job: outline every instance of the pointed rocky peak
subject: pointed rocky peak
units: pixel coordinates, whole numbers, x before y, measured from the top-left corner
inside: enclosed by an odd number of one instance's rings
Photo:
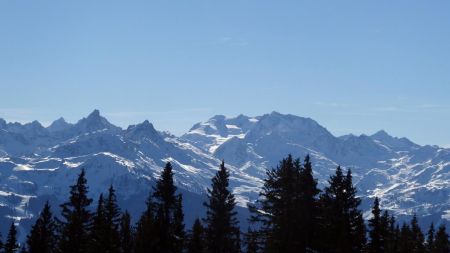
[[[142,123],[138,125],[140,125],[145,128],[151,127],[152,129],[153,127],[153,125],[147,120],[146,120]]]
[[[57,120],[53,121],[52,125],[66,124],[70,124],[62,117],[58,118]]]
[[[52,122],[52,124],[46,128],[51,132],[55,132],[62,131],[69,128],[72,125],[67,122],[66,121],[63,117],[60,117],[60,118]]]
[[[126,136],[129,138],[136,140],[146,138],[154,140],[155,139],[160,139],[161,137],[157,130],[154,127],[152,123],[151,123],[147,120],[145,120],[145,121],[139,124],[129,126],[126,131]]]
[[[24,124],[23,127],[23,134],[27,136],[44,135],[48,134],[46,128],[42,126],[42,124],[38,121],[36,120],[29,123]]]
[[[238,114],[240,115],[236,116],[236,119],[240,120],[244,119],[248,119],[249,117],[243,114]]]
[[[279,117],[284,115],[276,111],[272,111],[269,115],[276,117]]]
[[[75,128],[78,133],[84,133],[102,130],[106,130],[115,132],[119,132],[121,129],[118,127],[112,124],[105,118],[100,115],[100,111],[96,109],[91,113],[87,116],[87,117],[80,120],[75,124]]]
[[[374,134],[370,136],[373,138],[379,140],[387,139],[391,139],[394,138],[390,135],[384,130],[381,130],[377,132]]]
[[[384,130],[381,130],[370,136],[370,138],[386,146],[395,150],[409,150],[413,148],[418,148],[419,146],[408,139],[403,137],[403,138],[394,137],[389,134]]]
[[[131,131],[129,130],[135,131],[146,132],[157,133],[156,129],[154,128],[153,124],[152,124],[147,120],[145,120],[145,121],[139,124],[133,125],[128,127],[127,131]]]
[[[101,112],[97,109],[96,109],[88,115],[87,119],[93,120],[97,120],[101,118],[100,113]]]
[[[44,128],[40,122],[36,120],[33,121],[29,123],[27,123],[23,126],[35,129],[39,129]]]

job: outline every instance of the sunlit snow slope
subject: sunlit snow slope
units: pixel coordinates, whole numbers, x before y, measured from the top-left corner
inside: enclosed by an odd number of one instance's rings
[[[200,215],[205,190],[223,158],[231,172],[231,184],[240,206],[256,199],[267,169],[276,166],[279,160],[290,153],[297,157],[312,156],[315,173],[322,188],[338,165],[352,169],[359,192],[364,199],[362,207],[367,211],[375,195],[382,199],[382,206],[405,218],[416,212],[423,222],[434,221],[438,223],[450,219],[450,150],[435,146],[420,146],[405,138],[395,138],[382,130],[371,136],[363,135],[359,136],[349,135],[338,137],[333,135],[325,128],[312,119],[282,114],[276,112],[256,117],[240,115],[236,117],[215,116],[207,121],[194,125],[189,132],[180,137],[155,130],[152,124],[148,121],[122,129],[110,123],[96,110],[75,124],[67,123],[62,117],[48,127],[44,127],[37,121],[26,124],[8,123],[0,119],[0,222],[7,218],[14,218],[25,230],[42,206],[43,202],[48,199],[53,203],[55,211],[59,211],[57,205],[68,197],[69,185],[73,184],[82,167],[86,170],[91,196],[95,198],[112,184],[116,187],[122,206],[137,216],[142,210],[144,201],[165,163],[169,161],[174,165],[176,183],[185,196],[186,214],[189,219]]]

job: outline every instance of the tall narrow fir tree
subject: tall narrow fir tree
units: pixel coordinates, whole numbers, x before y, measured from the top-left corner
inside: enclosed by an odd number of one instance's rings
[[[223,161],[219,170],[213,178],[211,189],[208,189],[208,200],[203,204],[206,208],[206,217],[204,220],[206,226],[207,253],[235,253],[240,252],[239,238],[239,228],[235,208],[236,204],[234,196],[229,189],[229,173]]]
[[[66,253],[83,253],[88,252],[89,233],[91,225],[91,219],[92,215],[89,210],[89,206],[93,200],[87,197],[88,189],[84,168],[79,175],[76,184],[70,187],[70,196],[69,201],[61,205],[62,209],[62,220],[60,220],[61,228],[62,231],[60,236],[59,245],[59,251]]]

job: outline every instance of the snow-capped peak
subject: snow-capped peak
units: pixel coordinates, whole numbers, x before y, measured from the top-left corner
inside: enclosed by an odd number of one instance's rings
[[[174,167],[176,183],[184,190],[200,194],[209,186],[211,178],[223,158],[231,170],[230,184],[239,199],[255,200],[266,170],[276,166],[279,161],[289,153],[298,158],[310,153],[315,175],[322,187],[339,163],[344,168],[351,168],[363,202],[362,208],[368,210],[371,196],[382,197],[384,207],[398,214],[415,212],[422,217],[435,212],[437,222],[450,208],[448,193],[450,161],[450,150],[432,146],[420,146],[404,138],[393,137],[384,131],[371,135],[335,137],[324,127],[312,119],[276,112],[254,117],[240,115],[233,117],[218,115],[196,125],[187,133],[179,138],[168,133],[158,132],[148,120],[122,130],[110,123],[96,110],[73,125],[60,118],[46,129],[37,121],[26,124],[0,122],[0,127],[6,128],[0,131],[0,186],[3,190],[16,194],[20,201],[0,195],[0,211],[8,215],[17,215],[17,209],[23,210],[31,198],[46,197],[63,198],[69,184],[74,179],[80,168],[86,168],[91,188],[95,194],[103,190],[112,182],[118,187],[118,194],[126,198],[134,194],[147,194],[152,180],[158,176],[165,162],[171,161]],[[35,214],[38,210],[27,210],[18,214],[27,217],[27,212]]]
[[[161,137],[157,131],[151,123],[147,120],[145,120],[145,121],[139,124],[134,125],[130,125],[126,130],[126,135],[128,138],[136,140],[145,138],[152,139],[158,138],[161,139]]]
[[[216,148],[225,142],[233,138],[244,138],[247,133],[254,125],[259,120],[241,114],[236,117],[227,117],[223,115],[216,115],[205,122],[197,123],[189,130],[189,132],[182,136],[182,139],[205,151],[212,153],[214,152]]]
[[[389,134],[385,131],[381,130],[370,136],[370,138],[383,145],[397,151],[403,151],[420,148],[419,147],[419,146],[408,139],[403,137],[403,138],[394,137]]]

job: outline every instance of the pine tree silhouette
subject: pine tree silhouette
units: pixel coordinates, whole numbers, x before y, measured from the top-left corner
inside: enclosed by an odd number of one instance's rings
[[[290,154],[288,157],[282,160],[277,167],[266,172],[267,178],[265,179],[263,188],[256,206],[249,206],[253,214],[251,221],[260,223],[261,229],[258,234],[264,242],[265,252],[305,252],[313,249],[318,242],[314,243],[318,229],[317,230],[318,206],[316,196],[319,192],[316,181],[312,175],[312,167],[308,155],[302,168],[299,159],[294,160]]]
[[[123,253],[133,252],[134,250],[134,246],[133,229],[131,225],[131,219],[130,214],[126,210],[122,215],[120,222],[120,229],[119,233],[120,237],[120,252]]]
[[[106,214],[105,203],[104,199],[103,194],[100,194],[97,205],[96,213],[93,216],[93,220],[92,227],[90,232],[89,245],[89,252],[95,253],[99,253],[106,252],[105,248],[107,241],[107,227]]]
[[[361,202],[353,185],[351,170],[345,176],[340,166],[330,178],[328,185],[318,199],[317,182],[314,178],[310,158],[306,157],[303,164],[289,156],[281,161],[278,167],[268,171],[258,204],[249,206],[253,214],[251,220],[257,223],[256,230],[249,229],[243,236],[246,253],[295,253],[293,252],[338,253],[449,253],[450,249],[449,237],[443,224],[436,231],[432,223],[425,239],[416,215],[400,229],[394,216],[380,209],[380,200],[376,197],[372,209],[372,216],[369,222],[369,243],[365,246],[366,230],[362,214],[358,208]],[[83,253],[88,252],[109,253],[241,253],[241,237],[235,210],[235,199],[229,188],[229,173],[223,161],[212,182],[212,187],[208,191],[208,198],[204,205],[206,209],[205,228],[197,218],[190,232],[185,236],[182,198],[174,184],[172,166],[168,162],[147,201],[147,207],[137,223],[135,231],[131,223],[131,218],[128,212],[121,213],[113,186],[109,187],[107,199],[100,194],[95,213],[91,214],[88,209],[92,201],[87,195],[88,189],[84,169],[80,174],[75,185],[71,186],[69,201],[62,204],[62,220],[58,220],[53,216],[48,201],[45,205],[27,237],[26,244],[22,246],[21,253]],[[14,223],[12,223],[5,244],[0,246],[5,253],[18,252],[17,233]]]
[[[388,219],[388,228],[386,241],[387,253],[397,253],[398,251],[399,238],[400,234],[400,230],[397,224],[396,225],[396,220],[394,216],[392,215],[386,219]],[[388,215],[387,211],[386,214]]]
[[[424,240],[424,236],[418,224],[417,215],[416,217],[415,213],[411,221],[411,252],[414,253],[421,253],[425,252],[425,248],[423,244]]]
[[[240,251],[239,238],[239,231],[238,222],[236,217],[235,204],[236,206],[235,198],[228,188],[229,186],[229,173],[224,164],[223,161],[218,172],[212,180],[212,188],[208,190],[208,200],[203,204],[206,208],[206,217],[204,221],[206,225],[206,231],[207,251],[210,253],[235,253]]]
[[[322,214],[321,242],[322,246],[322,250],[336,252],[348,253],[355,252],[361,252],[365,245],[366,237],[365,235],[366,231],[362,213],[358,208],[361,201],[356,195],[358,190],[353,186],[351,170],[348,170],[346,175],[343,174],[342,169],[338,167],[334,175],[330,177],[329,184],[325,189],[320,199]]]
[[[173,252],[179,253],[183,252],[185,240],[185,235],[184,214],[182,204],[182,195],[180,194],[176,196],[176,200],[172,227],[173,231],[173,242],[172,240],[173,248]]]
[[[182,208],[182,200],[181,195],[176,195],[177,188],[174,184],[173,177],[172,166],[170,162],[168,162],[165,167],[161,175],[161,177],[157,182],[153,195],[155,201],[156,215],[156,223],[160,239],[158,245],[160,252],[175,253],[179,253],[182,251],[182,247],[184,240],[184,224],[183,222],[184,216]]]
[[[105,241],[104,248],[106,252],[111,253],[120,253],[120,244],[119,246],[120,241],[119,228],[121,217],[121,211],[117,203],[117,198],[112,184],[108,190],[108,196],[105,202],[105,219],[106,223],[105,230]]]
[[[4,246],[4,253],[13,253],[18,251],[19,247],[18,243],[17,242],[17,231],[14,222],[12,222],[10,226],[10,227],[5,245]]]
[[[449,236],[446,232],[446,230],[445,225],[441,225],[436,233],[433,249],[432,253],[446,253],[450,252],[450,247]]]
[[[381,211],[379,205],[379,199],[375,197],[374,203],[372,209],[372,217],[369,221],[369,229],[370,227],[369,233],[370,241],[368,245],[369,252],[372,253],[384,253],[386,249],[385,245],[384,236],[384,232],[383,223],[381,215]]]
[[[152,196],[150,195],[147,201],[147,208],[141,216],[137,224],[136,228],[134,249],[135,253],[153,253],[160,252],[157,247],[159,243],[159,234],[156,226],[155,215],[155,206],[152,199]]]
[[[197,218],[194,222],[194,223],[188,237],[187,245],[187,253],[205,253],[205,252],[204,229],[199,219]]]
[[[431,223],[429,228],[427,232],[425,247],[426,247],[426,252],[431,253],[433,253],[433,250],[435,238],[435,232],[434,223]]]
[[[61,233],[59,243],[59,251],[66,253],[80,253],[88,252],[89,233],[91,225],[91,213],[88,209],[93,200],[87,197],[88,189],[84,168],[79,175],[76,184],[70,187],[70,197],[69,201],[61,205],[62,209],[62,220],[59,220],[61,227]]]
[[[313,176],[312,164],[309,155],[307,155],[304,160],[303,166],[300,168],[298,176],[298,191],[295,202],[296,202],[296,208],[298,211],[298,226],[301,228],[298,236],[300,251],[303,249],[313,249],[317,247],[318,242],[314,241],[319,230],[317,225],[318,221],[317,212],[318,214],[318,204],[317,195],[321,192],[317,187],[317,180]]]
[[[259,240],[260,236],[258,235],[258,231],[255,231],[250,228],[248,228],[247,232],[245,235],[245,253],[259,253],[261,250],[261,246]]]
[[[412,246],[411,239],[411,230],[408,224],[404,223],[403,223],[400,234],[399,247],[398,253],[409,253],[412,251],[411,244]]]
[[[51,253],[56,252],[55,246],[57,242],[57,237],[56,233],[57,229],[57,225],[55,220],[51,211],[51,208],[47,200],[44,207],[35,223],[32,227],[26,241],[28,253]]]

